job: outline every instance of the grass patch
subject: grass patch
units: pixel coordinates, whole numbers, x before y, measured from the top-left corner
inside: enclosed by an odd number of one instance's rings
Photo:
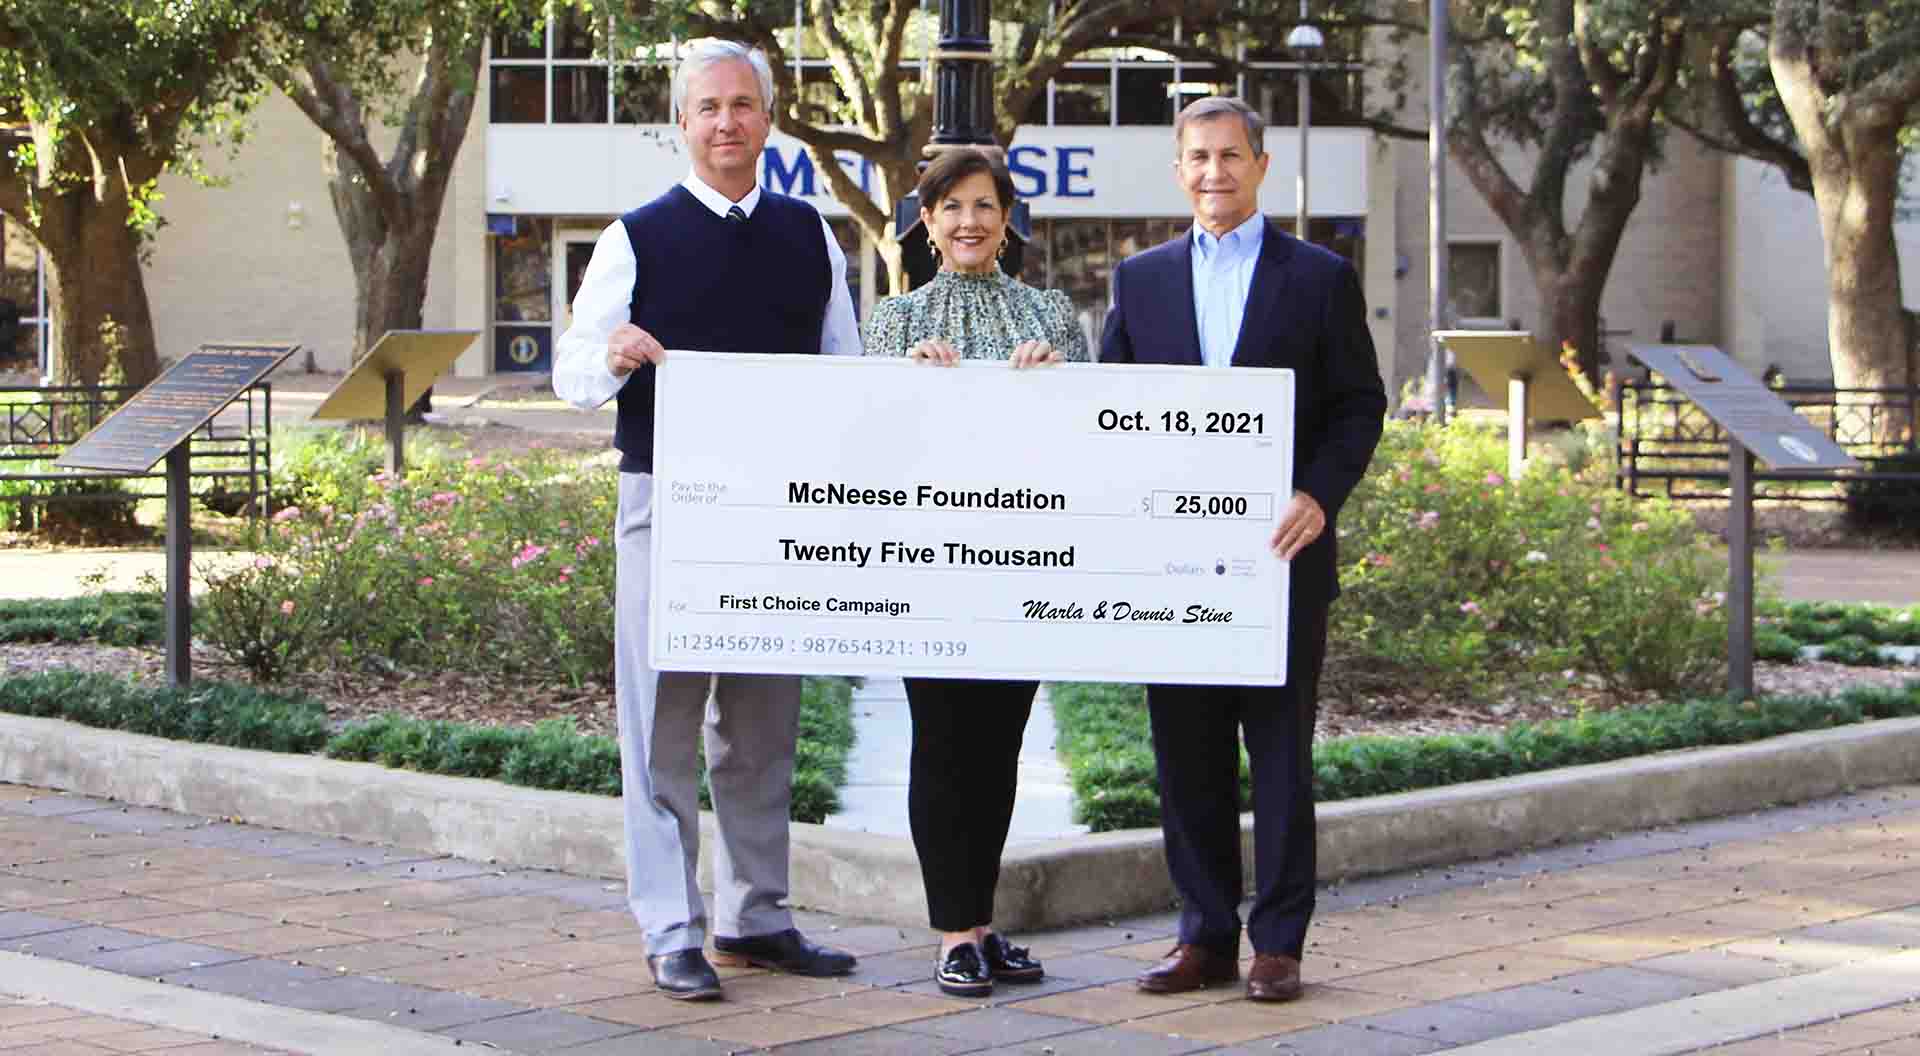
[[[1920,715],[1920,680],[1901,689],[1855,688],[1830,697],[1769,697],[1754,701],[1696,700],[1589,714],[1578,718],[1515,724],[1498,733],[1396,737],[1353,737],[1332,740],[1315,748],[1315,797],[1327,801],[1415,790],[1688,748],[1745,743],[1788,733],[1829,728],[1878,719]],[[1159,801],[1143,690],[1140,686],[1064,683],[1050,686],[1062,753],[1074,793],[1076,818],[1098,832],[1158,825]],[[1246,767],[1240,768],[1242,802],[1250,802]]]
[[[54,599],[0,599],[0,642],[74,642],[93,641],[122,646],[158,644],[164,640],[164,607],[161,595],[144,592],[103,592],[78,597]]]
[[[195,742],[366,761],[427,773],[486,778],[534,788],[617,795],[621,788],[619,749],[613,738],[580,733],[569,719],[548,720],[531,728],[483,726],[386,714],[331,732],[323,705],[311,698],[234,684],[201,681],[181,690],[96,674],[56,671],[0,680],[0,711]],[[791,813],[793,820],[818,822],[836,809],[853,741],[850,684],[844,679],[805,678]],[[703,781],[700,799],[709,804]]]

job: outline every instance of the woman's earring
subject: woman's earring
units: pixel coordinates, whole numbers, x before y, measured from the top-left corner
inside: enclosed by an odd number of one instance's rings
[[[1010,241],[1010,236],[1004,235],[996,254],[997,259],[1004,260]]]
[[[939,266],[941,254],[939,247],[931,238],[928,242],[929,251],[936,268]]]

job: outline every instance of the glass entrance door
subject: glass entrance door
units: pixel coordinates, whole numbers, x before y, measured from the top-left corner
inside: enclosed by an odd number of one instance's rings
[[[572,305],[580,287],[600,231],[596,229],[574,228],[559,230],[554,241],[552,285],[556,298],[552,313],[555,324],[554,339],[558,338],[572,322]]]
[[[553,329],[553,301],[551,263],[553,235],[551,220],[542,217],[510,216],[494,234],[494,341],[493,370],[499,373],[550,372]]]

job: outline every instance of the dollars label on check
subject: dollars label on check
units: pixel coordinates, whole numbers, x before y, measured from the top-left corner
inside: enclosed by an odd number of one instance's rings
[[[1288,567],[1267,550],[1283,497],[1291,494],[1293,375],[1288,371],[1068,365],[1013,372],[1003,362],[934,367],[893,359],[673,353],[658,373],[650,656],[658,669],[1272,685],[1284,679]]]

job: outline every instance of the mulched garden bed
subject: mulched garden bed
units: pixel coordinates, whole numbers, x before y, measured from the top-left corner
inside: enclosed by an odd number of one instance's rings
[[[370,673],[302,674],[284,685],[323,701],[331,720],[341,723],[383,712],[479,724],[528,725],[550,718],[572,718],[583,732],[613,736],[617,721],[609,687],[570,688],[500,682],[458,674],[383,676]],[[1586,710],[1622,706],[1598,686],[1577,684],[1553,693],[1537,687],[1479,701],[1411,688],[1393,693],[1344,691],[1331,679],[1323,688],[1316,739],[1356,735],[1416,735],[1497,730],[1515,722],[1568,717]],[[163,680],[163,652],[155,648],[78,644],[0,644],[0,672],[12,676],[61,667]],[[1794,664],[1756,663],[1755,686],[1761,693],[1788,695],[1832,693],[1858,684],[1897,687],[1920,676],[1915,668],[1865,668],[1816,661]],[[195,677],[245,682],[245,671],[204,649],[195,655]]]

